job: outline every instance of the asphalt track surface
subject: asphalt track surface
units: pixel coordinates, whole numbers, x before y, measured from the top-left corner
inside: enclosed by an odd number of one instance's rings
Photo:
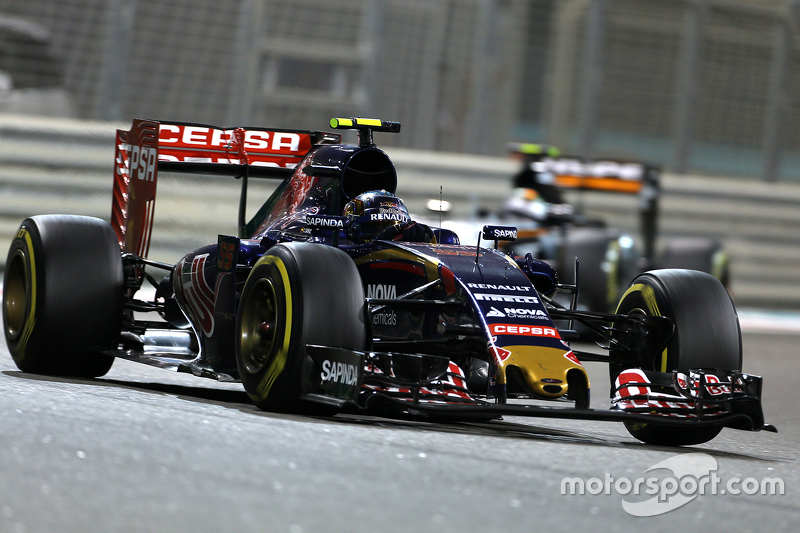
[[[513,418],[486,424],[437,424],[357,416],[326,418],[281,415],[257,411],[239,387],[118,360],[108,375],[95,381],[28,375],[17,370],[5,346],[0,342],[0,533],[67,532],[390,532],[669,531],[800,531],[800,496],[798,384],[800,377],[800,333],[745,333],[745,371],[764,375],[764,405],[767,421],[779,427],[779,434],[727,430],[707,445],[678,449],[645,445],[629,437],[623,426],[615,423]],[[751,479],[749,490],[766,478],[783,480],[784,495],[721,494],[718,490],[700,495],[687,483],[681,495],[688,501],[677,509],[647,518],[633,516],[623,509],[623,500],[642,501],[653,496],[621,495],[615,488],[620,479],[655,481],[664,497],[681,475],[666,469],[646,470],[663,461],[687,461],[699,452],[713,459],[722,488],[734,478]],[[605,367],[592,363],[593,407],[607,406]],[[561,486],[564,478],[581,478],[595,491],[602,480],[610,493],[562,495]]]

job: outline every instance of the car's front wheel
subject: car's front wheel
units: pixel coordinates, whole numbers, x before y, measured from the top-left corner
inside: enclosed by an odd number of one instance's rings
[[[351,258],[340,249],[320,244],[291,243],[276,245],[261,258],[248,276],[240,302],[237,320],[236,358],[240,378],[249,396],[258,407],[272,411],[294,411],[299,409],[302,391],[302,367],[306,356],[305,345],[314,344],[357,350],[364,349],[366,331],[363,320],[364,293],[359,274]]]
[[[716,369],[721,371],[742,370],[742,346],[740,329],[737,314],[728,292],[719,280],[707,273],[690,270],[668,269],[647,272],[634,279],[622,297],[617,308],[618,314],[640,314],[669,317],[675,324],[675,333],[665,350],[639,362],[642,369],[660,372],[671,372],[675,370],[686,372],[690,369]],[[714,438],[722,429],[721,425],[690,427],[663,426],[653,423],[626,423],[627,430],[636,438],[647,443],[663,445],[688,445],[704,443]],[[612,382],[622,368],[612,368]]]

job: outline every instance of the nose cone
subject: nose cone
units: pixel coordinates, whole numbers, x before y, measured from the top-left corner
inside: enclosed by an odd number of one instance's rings
[[[529,392],[537,396],[545,398],[556,398],[566,395],[569,391],[569,381],[576,378],[572,375],[577,373],[583,378],[588,389],[589,380],[585,370],[576,357],[571,351],[558,348],[529,346],[506,346],[501,349],[509,354],[499,363],[498,380],[506,384],[510,392]],[[522,391],[513,389],[522,387]]]

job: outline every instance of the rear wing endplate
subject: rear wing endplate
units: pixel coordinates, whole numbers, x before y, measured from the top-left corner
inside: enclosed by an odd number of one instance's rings
[[[228,128],[199,124],[135,119],[130,130],[117,130],[111,221],[122,251],[146,257],[150,247],[158,171],[215,174],[242,178],[242,198],[239,211],[245,203],[248,177],[286,178],[315,144],[340,142],[341,135],[317,131],[283,130],[244,127]]]

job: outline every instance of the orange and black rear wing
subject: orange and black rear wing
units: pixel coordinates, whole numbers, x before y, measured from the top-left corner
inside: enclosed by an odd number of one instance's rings
[[[562,189],[579,190],[591,190],[637,194],[645,191],[658,193],[660,168],[639,162],[609,158],[590,158],[562,155],[556,147],[548,145],[524,143],[513,143],[508,146],[511,153],[524,159],[525,164],[530,166],[532,170],[545,176],[549,183]]]
[[[247,177],[262,177],[286,179],[315,144],[340,142],[341,135],[324,132],[241,127],[227,128],[200,124],[134,119],[131,130],[117,130],[111,223],[117,234],[122,251],[146,257],[149,251],[158,171],[216,174],[243,178],[240,211],[246,200]]]
[[[541,160],[541,164],[544,170],[552,173],[555,179],[555,185],[564,189],[590,190],[638,194],[649,188],[658,187],[658,180],[659,172],[657,168],[643,163],[609,159],[590,159],[565,156],[559,157],[546,157]]]

